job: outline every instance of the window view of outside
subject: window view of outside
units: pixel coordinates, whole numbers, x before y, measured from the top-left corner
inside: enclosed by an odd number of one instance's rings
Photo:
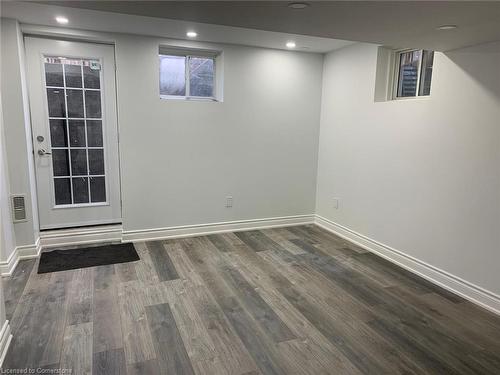
[[[423,52],[422,67],[421,73],[420,84],[419,95],[430,95],[431,82],[432,74],[433,63],[434,51],[430,51],[424,50]]]
[[[192,57],[189,59],[190,85],[190,96],[205,97],[213,97],[213,88],[214,66],[212,58],[204,58]]]
[[[418,77],[419,61],[421,57],[421,51],[409,51],[411,52],[401,53],[400,58],[400,65],[398,85],[398,97],[409,97],[416,96],[417,91]]]
[[[210,57],[178,56],[164,55],[160,55],[160,95],[168,96],[197,97],[213,98],[214,94],[214,59]]]
[[[160,55],[160,94],[163,95],[186,96],[186,74],[185,63],[186,57],[182,56],[172,56]]]

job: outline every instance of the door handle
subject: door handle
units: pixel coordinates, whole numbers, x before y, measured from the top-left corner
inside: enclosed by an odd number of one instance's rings
[[[44,149],[39,149],[37,153],[38,153],[38,155],[42,156],[47,155],[51,155],[51,152],[48,152]]]

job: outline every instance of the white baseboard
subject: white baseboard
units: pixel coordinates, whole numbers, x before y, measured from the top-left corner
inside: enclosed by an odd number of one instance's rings
[[[25,259],[29,259],[38,257],[41,251],[42,247],[39,239],[37,239],[36,243],[32,245],[17,246],[6,261],[0,262],[0,276],[11,276],[19,261]]]
[[[6,320],[3,325],[2,329],[0,331],[0,368],[2,368],[3,363],[9,348],[12,338],[11,330],[10,327],[9,322],[10,321]]]
[[[16,248],[7,261],[0,262],[0,275],[5,276],[10,276],[20,260],[38,257],[42,249],[87,244],[109,242],[129,242],[157,240],[171,238],[196,236],[208,234],[287,226],[309,224],[314,223],[314,214],[282,217],[214,223],[141,230],[129,231],[123,231],[122,225],[111,225],[60,230],[42,231],[36,244],[27,246],[20,246]]]
[[[46,249],[47,248],[68,246],[106,242],[121,241],[122,239],[122,225],[106,225],[104,226],[98,226],[78,228],[44,231],[40,233],[40,241],[42,248]]]
[[[191,225],[152,229],[129,231],[123,231],[123,242],[147,241],[174,238],[197,236],[218,233],[249,230],[298,225],[311,224],[314,222],[314,215],[301,215],[249,220],[244,220],[216,223]]]
[[[408,270],[428,280],[433,283],[493,312],[500,315],[500,296],[492,292],[471,283],[447,272],[381,243],[334,222],[333,222],[316,214],[315,220],[315,224],[335,234]]]

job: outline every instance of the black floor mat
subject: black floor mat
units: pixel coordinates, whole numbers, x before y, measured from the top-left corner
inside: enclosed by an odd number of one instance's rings
[[[48,252],[42,252],[38,269],[38,274],[52,272],[97,266],[136,261],[140,259],[132,243],[127,243],[123,244],[114,244],[102,246],[91,247],[62,250],[55,250]]]

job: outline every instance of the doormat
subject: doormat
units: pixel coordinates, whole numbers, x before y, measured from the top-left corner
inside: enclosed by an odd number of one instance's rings
[[[48,252],[42,252],[38,269],[38,274],[84,268],[105,265],[137,261],[140,259],[132,243],[125,243],[123,244],[113,244],[102,246],[91,247],[62,250],[55,250]]]

